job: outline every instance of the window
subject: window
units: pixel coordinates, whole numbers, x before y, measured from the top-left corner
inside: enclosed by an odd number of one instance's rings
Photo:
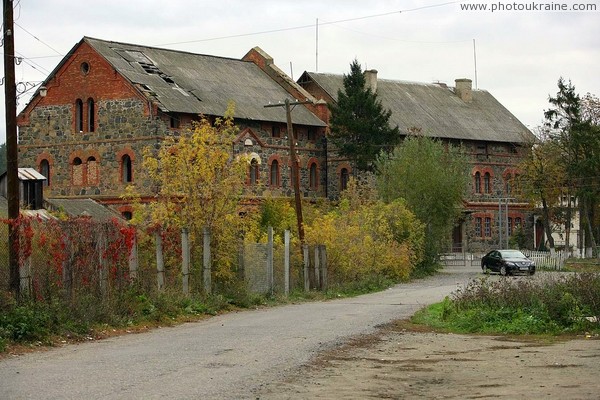
[[[475,236],[477,237],[481,237],[482,235],[482,219],[481,217],[477,217],[476,219],[475,217]]]
[[[90,132],[94,132],[95,128],[95,113],[94,100],[90,97],[87,102],[87,131]]]
[[[314,127],[308,127],[308,140],[311,141],[315,141],[317,137],[316,132],[316,128]]]
[[[83,132],[84,124],[84,116],[83,103],[81,99],[77,99],[76,102],[75,109],[75,126],[76,132]]]
[[[271,133],[272,137],[276,138],[280,138],[281,136],[281,126],[277,124],[273,124],[271,128]]]
[[[349,179],[349,172],[347,168],[342,168],[340,172],[340,190],[346,190],[348,185]]]
[[[72,181],[73,185],[79,186],[83,185],[84,180],[83,171],[83,165],[82,160],[78,157],[77,157],[73,160],[72,167]]]
[[[255,185],[258,183],[259,171],[259,166],[258,162],[256,158],[251,159],[249,175],[250,175],[250,185]]]
[[[513,232],[513,221],[512,217],[508,217],[507,223],[508,233],[509,236],[512,236]]]
[[[46,179],[43,184],[45,186],[49,186],[50,184],[50,165],[48,160],[44,159],[40,162],[39,171],[40,173],[46,177]]]
[[[121,181],[124,183],[129,183],[133,181],[132,161],[130,156],[126,154],[122,156],[121,161],[121,173],[122,171]]]
[[[280,175],[279,164],[277,160],[273,160],[271,164],[270,171],[270,185],[273,186],[280,186]]]
[[[515,228],[517,228],[517,229],[521,227],[522,221],[520,217],[516,217],[514,221]]]
[[[491,176],[489,172],[486,172],[484,175],[484,189],[487,194],[491,193]]]
[[[490,217],[486,217],[485,220],[485,237],[491,237],[491,219]]]
[[[310,166],[309,173],[309,185],[310,189],[315,190],[318,188],[318,182],[317,165],[314,161]]]
[[[512,192],[511,182],[512,176],[509,174],[508,174],[505,179],[505,194],[511,194]]]
[[[80,70],[82,74],[84,76],[88,74],[90,70],[90,66],[89,63],[85,62],[82,62],[80,66]]]
[[[475,193],[481,193],[481,174],[480,172],[476,172],[475,175],[474,180],[475,178]]]
[[[133,216],[132,212],[130,211],[123,211],[121,214],[123,218],[127,220],[131,220]]]
[[[86,168],[86,174],[87,182],[85,182],[89,185],[96,185],[98,182],[98,166],[95,157],[92,156],[87,159]]]
[[[180,126],[180,118],[174,115],[171,115],[170,114],[169,119],[170,128],[174,129],[178,129]]]

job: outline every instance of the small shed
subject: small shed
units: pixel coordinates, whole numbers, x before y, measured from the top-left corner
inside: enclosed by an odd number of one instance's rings
[[[43,185],[47,178],[33,168],[18,168],[19,192],[20,206],[32,210],[43,209]],[[7,199],[7,171],[0,176],[0,195]]]

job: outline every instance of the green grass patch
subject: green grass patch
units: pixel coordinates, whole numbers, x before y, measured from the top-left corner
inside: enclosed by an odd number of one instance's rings
[[[595,333],[600,334],[600,324],[596,321],[600,313],[600,274],[585,273],[556,277],[550,277],[541,280],[517,279],[503,279],[499,281],[492,281],[487,278],[473,281],[463,289],[457,291],[443,301],[420,310],[412,317],[411,322],[426,325],[438,330],[460,333],[509,334],[520,335],[549,335]]]

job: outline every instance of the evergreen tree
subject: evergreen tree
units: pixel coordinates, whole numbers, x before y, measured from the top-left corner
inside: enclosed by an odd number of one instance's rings
[[[391,152],[400,141],[400,136],[398,127],[391,128],[388,123],[392,112],[384,109],[375,92],[366,86],[366,80],[360,65],[356,59],[350,65],[351,69],[350,74],[343,77],[344,90],[339,90],[337,103],[329,105],[331,113],[330,124],[331,128],[330,139],[337,148],[340,156],[348,158],[353,161],[356,168],[365,171],[374,171],[376,158],[383,151],[387,153]]]

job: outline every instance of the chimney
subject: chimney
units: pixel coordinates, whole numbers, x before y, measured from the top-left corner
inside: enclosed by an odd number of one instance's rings
[[[364,74],[366,82],[366,86],[371,89],[372,92],[375,93],[377,89],[377,75],[378,71],[376,69],[373,69],[369,70],[365,70]]]
[[[472,91],[472,80],[464,78],[462,79],[455,79],[455,94],[465,102],[469,103],[473,100]]]

